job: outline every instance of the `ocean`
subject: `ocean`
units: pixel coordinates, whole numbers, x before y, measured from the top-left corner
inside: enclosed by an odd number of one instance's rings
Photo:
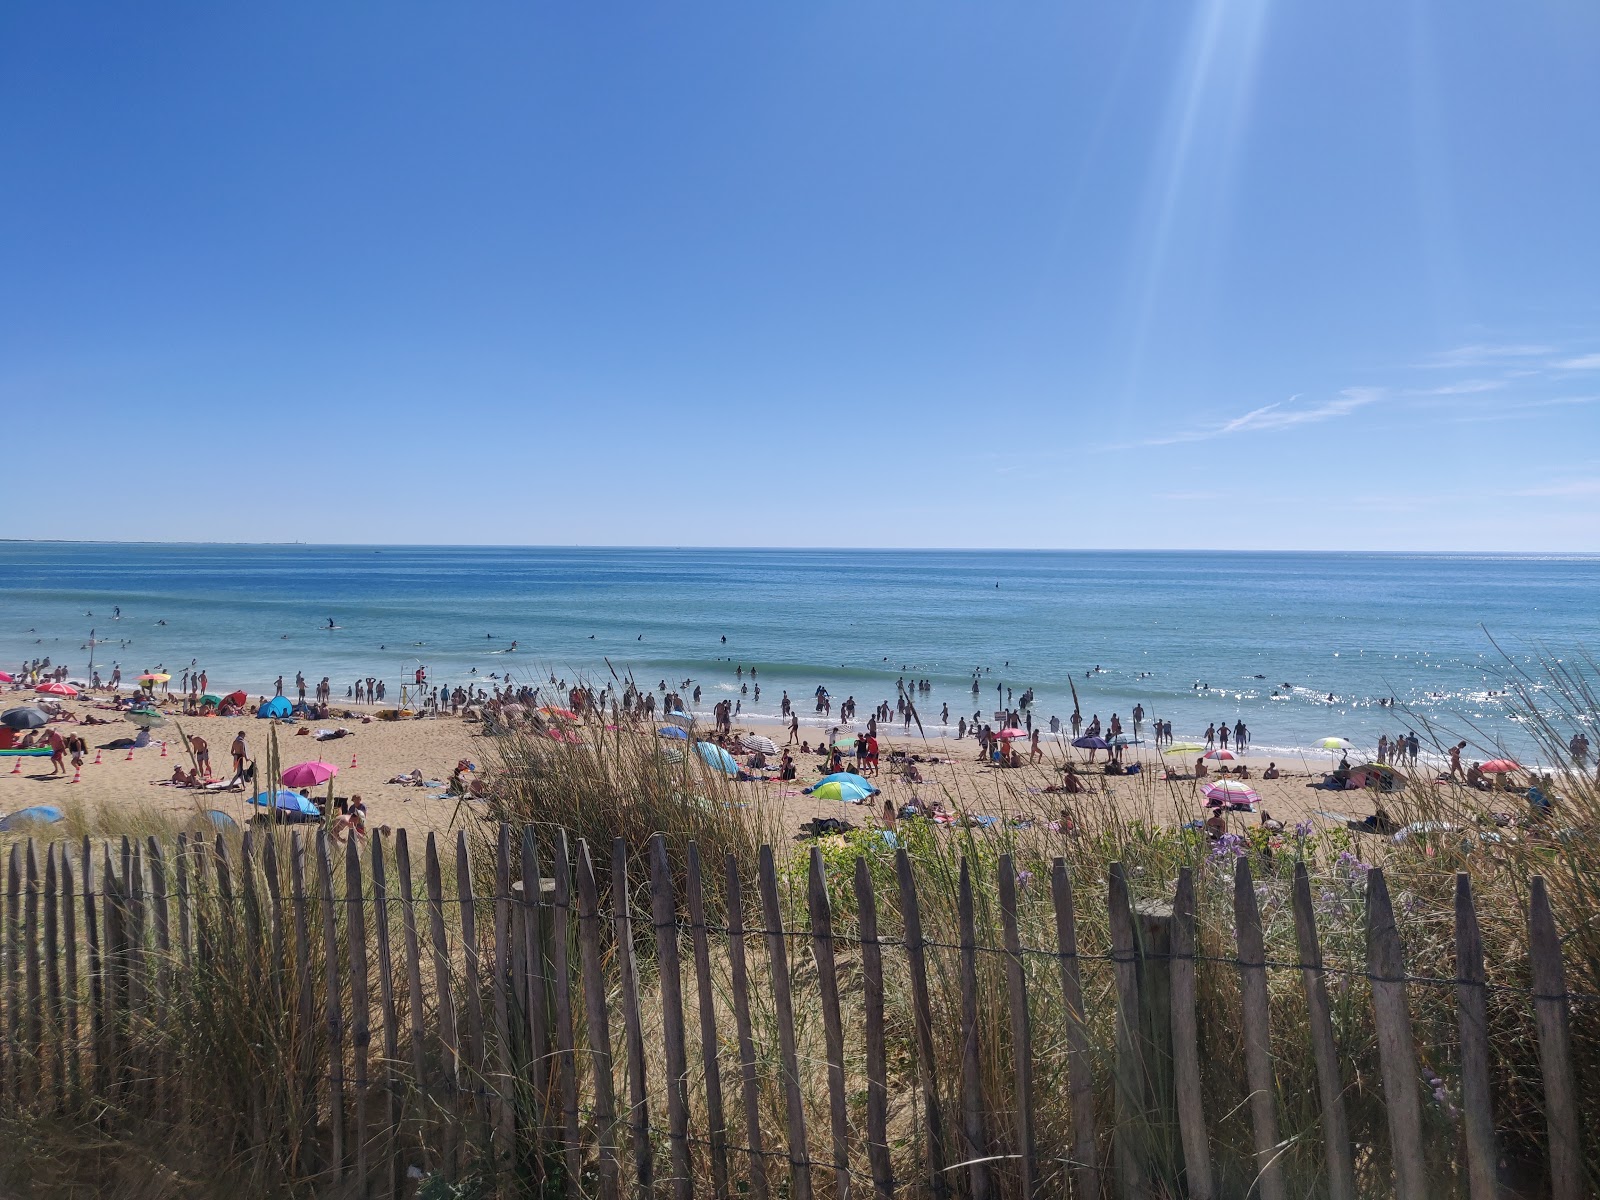
[[[1071,715],[1074,685],[1084,714],[1128,718],[1136,702],[1188,740],[1214,722],[1244,720],[1258,754],[1307,754],[1320,738],[1341,735],[1369,748],[1380,734],[1432,727],[1526,754],[1530,743],[1501,695],[1514,665],[1541,676],[1541,655],[1571,660],[1596,642],[1600,557],[1360,553],[1085,552],[415,547],[0,542],[0,665],[46,656],[85,677],[93,629],[97,671],[121,665],[125,679],[161,665],[176,677],[193,661],[208,671],[210,688],[270,693],[275,676],[332,677],[336,698],[358,677],[385,678],[392,700],[421,664],[433,683],[527,683],[631,673],[642,688],[692,679],[703,689],[702,711],[723,697],[737,699],[745,715],[776,716],[784,690],[808,718],[817,686],[858,700],[862,718],[880,700],[894,701],[897,678],[931,681],[916,703],[924,727],[997,710],[1000,689],[1034,689],[1036,721]]]

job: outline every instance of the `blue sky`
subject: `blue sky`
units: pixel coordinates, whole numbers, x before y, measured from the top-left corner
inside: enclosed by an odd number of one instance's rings
[[[55,479],[12,506],[6,536],[379,542],[1600,550],[1600,8],[1586,1],[1019,5],[865,2],[789,5],[55,4],[18,1],[0,14],[0,386],[12,466]]]

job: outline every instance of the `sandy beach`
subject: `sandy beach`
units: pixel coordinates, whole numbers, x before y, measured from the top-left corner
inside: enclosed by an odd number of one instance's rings
[[[80,732],[92,747],[76,784],[69,762],[66,774],[51,776],[48,758],[11,758],[0,771],[0,814],[39,804],[100,811],[99,827],[115,829],[118,814],[158,813],[178,820],[216,808],[241,821],[254,814],[244,790],[205,791],[168,786],[174,767],[191,765],[179,733],[205,738],[216,774],[227,777],[229,743],[241,728],[247,735],[252,754],[263,758],[271,728],[276,728],[282,765],[318,760],[336,766],[335,796],[360,796],[368,806],[372,825],[441,832],[475,810],[438,787],[417,787],[389,781],[416,770],[428,781],[447,781],[459,760],[469,760],[492,787],[497,745],[478,722],[447,716],[399,720],[376,720],[370,707],[324,722],[269,721],[254,718],[183,717],[171,706],[165,723],[152,731],[150,745],[133,750],[95,748],[137,734],[138,728],[95,696],[63,701],[61,707],[80,717],[91,713],[109,725],[61,724],[62,733]],[[825,771],[819,754],[796,755],[799,779],[737,784],[791,832],[815,817],[835,817],[860,825],[873,818],[885,797],[898,807],[912,800],[942,800],[949,809],[974,816],[1056,818],[1063,809],[1109,802],[1123,815],[1177,824],[1206,815],[1194,781],[1159,779],[1165,760],[1192,769],[1194,754],[1159,756],[1150,745],[1129,747],[1127,761],[1142,766],[1138,775],[1108,777],[1085,753],[1047,736],[1042,762],[1004,770],[980,762],[976,740],[910,735],[880,729],[883,795],[872,808],[806,797],[801,790]],[[1265,812],[1287,823],[1314,818],[1319,809],[1364,816],[1371,809],[1368,796],[1308,788],[1322,777],[1330,760],[1278,762],[1282,778],[1262,780],[1268,759],[1248,754],[1231,765],[1246,763]],[[1077,796],[1044,791],[1061,780],[1060,766],[1070,756],[1087,788]],[[776,724],[735,724],[734,732],[763,734],[782,748],[788,733]],[[922,782],[911,782],[889,759],[898,750],[909,756]],[[5,709],[32,702],[32,692],[6,692]],[[314,729],[346,729],[339,740],[317,741]],[[1242,812],[1228,818],[1235,826],[1261,818]],[[800,732],[811,743],[825,732],[811,727]]]

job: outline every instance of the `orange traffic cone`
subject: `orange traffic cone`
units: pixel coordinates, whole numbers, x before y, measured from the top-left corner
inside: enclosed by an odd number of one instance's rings
[[[9,774],[16,774],[21,773],[21,758],[17,757],[14,762],[13,771]]]
[[[75,767],[74,775],[71,781],[72,784],[76,784],[80,782],[81,769]]]
[[[132,761],[134,757],[133,747],[130,745],[125,761]]]
[[[101,761],[101,750],[97,748],[96,756],[91,765],[100,765]]]
[[[160,758],[167,758],[167,743],[164,739],[161,743],[161,751]]]
[[[350,765],[350,769],[356,769],[358,765],[357,756],[354,752],[352,755],[352,760]]]

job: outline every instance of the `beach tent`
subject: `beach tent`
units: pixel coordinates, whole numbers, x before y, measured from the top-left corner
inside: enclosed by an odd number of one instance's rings
[[[248,694],[242,690],[237,690],[223,697],[223,700],[242,707],[248,703]]]
[[[737,775],[740,768],[733,756],[720,746],[710,742],[701,741],[697,743],[697,749],[703,761],[709,766],[730,776]]]
[[[43,805],[24,808],[0,820],[0,831],[10,832],[27,828],[31,825],[56,823],[63,819],[63,812],[55,806]]]
[[[275,718],[284,719],[290,717],[292,713],[292,706],[286,697],[278,696],[263,703],[256,714],[259,719]]]
[[[225,812],[218,810],[209,810],[206,814],[207,818],[214,827],[220,830],[236,830],[238,825],[234,818]]]

